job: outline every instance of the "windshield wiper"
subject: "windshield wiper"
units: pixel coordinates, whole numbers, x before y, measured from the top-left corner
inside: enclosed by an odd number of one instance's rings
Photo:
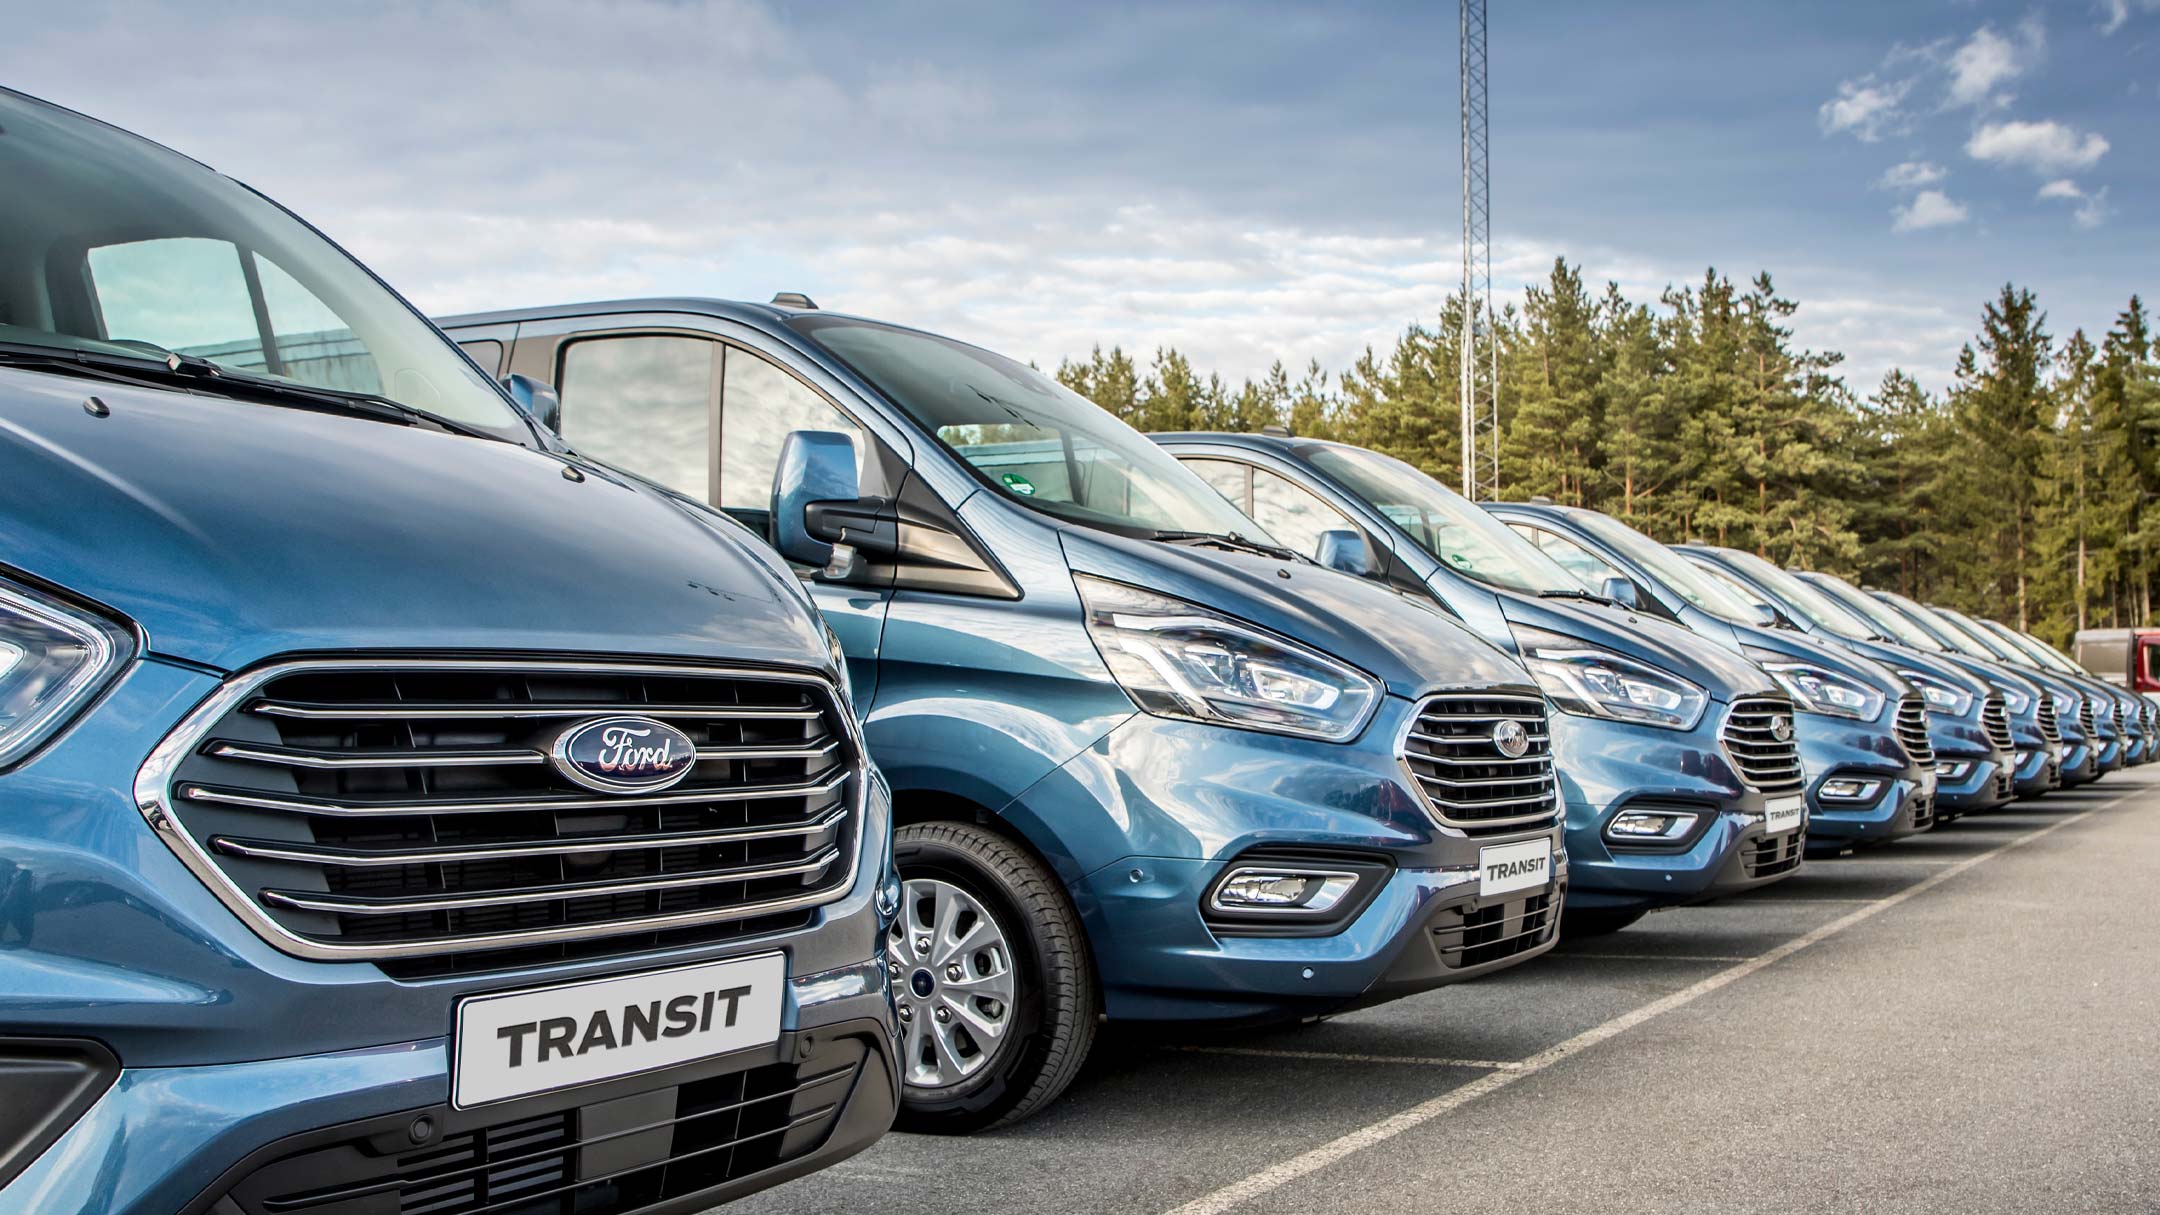
[[[110,354],[30,343],[0,341],[0,363],[46,367],[139,386],[203,389],[232,396],[266,398],[324,412],[334,412],[405,425],[424,425],[459,435],[501,441],[500,435],[385,397],[307,386],[250,374],[230,372],[203,358],[166,350],[161,357],[150,353],[147,342],[142,356]]]
[[[1150,534],[1150,539],[1176,544],[1212,545],[1236,551],[1248,552],[1280,560],[1311,563],[1310,559],[1292,550],[1251,540],[1236,532],[1219,533],[1200,531],[1158,530]]]
[[[1573,599],[1611,606],[1617,606],[1617,601],[1605,596],[1584,590],[1579,590],[1564,588],[1556,588],[1538,591],[1539,598],[1556,599]]]

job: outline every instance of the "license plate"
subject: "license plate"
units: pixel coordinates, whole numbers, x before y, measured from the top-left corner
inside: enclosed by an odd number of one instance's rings
[[[786,963],[782,954],[774,954],[466,999],[457,1005],[454,1044],[452,1103],[459,1108],[634,1075],[771,1042],[778,1038]]]
[[[1774,836],[1798,829],[1801,825],[1804,817],[1804,798],[1798,795],[1770,798],[1766,803],[1765,822],[1765,834]]]
[[[1923,772],[1920,783],[1920,794],[1931,797],[1937,792],[1938,775],[1932,770]]]
[[[1539,839],[1483,847],[1480,851],[1480,872],[1479,895],[1484,896],[1543,886],[1550,881],[1552,874],[1552,847],[1550,839]]]

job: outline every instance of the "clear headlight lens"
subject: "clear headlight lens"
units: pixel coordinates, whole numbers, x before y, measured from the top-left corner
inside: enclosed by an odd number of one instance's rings
[[[1144,711],[1161,716],[1339,742],[1355,738],[1370,718],[1383,691],[1379,682],[1328,656],[1196,604],[1106,580],[1076,574],[1088,631],[1115,679]]]
[[[70,719],[74,712],[95,696],[133,655],[133,638],[119,626],[13,582],[0,579],[0,768],[4,768],[38,747]]]
[[[1915,670],[1901,669],[1898,674],[1919,689],[1930,711],[1941,713],[1951,717],[1964,717],[1973,707],[1974,697],[1967,691]]]
[[[2074,695],[2067,693],[2057,693],[2051,698],[2058,719],[2076,714],[2078,710],[2078,701]]]
[[[1525,666],[1550,701],[1563,711],[1673,729],[1692,729],[1701,719],[1709,699],[1703,688],[1673,673],[1567,637],[1537,629],[1517,627],[1516,636]]]
[[[1998,684],[1994,687],[2003,696],[2008,713],[2012,716],[2022,715],[2031,707],[2032,699],[2030,695],[2018,689],[2005,685]]]
[[[1768,650],[1744,646],[1746,654],[1766,670],[1792,698],[1800,711],[1865,721],[1876,721],[1888,700],[1883,692],[1844,675],[1806,662],[1793,660]]]

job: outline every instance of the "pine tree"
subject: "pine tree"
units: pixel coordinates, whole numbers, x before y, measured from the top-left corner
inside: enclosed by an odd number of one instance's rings
[[[2032,618],[2028,564],[2035,544],[2036,504],[2047,431],[2045,379],[2053,358],[2052,340],[2044,329],[2045,319],[2031,291],[2005,285],[1997,299],[1985,306],[1977,348],[1968,344],[1961,352],[1950,402],[1968,444],[1969,501],[1979,522],[1996,541],[1992,549],[1983,552],[1984,584],[1991,584],[1994,594],[1970,605],[1986,610],[1999,606],[2012,611],[2020,629]]]

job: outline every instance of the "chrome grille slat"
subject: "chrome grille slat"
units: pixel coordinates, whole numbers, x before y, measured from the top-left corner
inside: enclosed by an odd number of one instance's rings
[[[1982,713],[1982,724],[1992,743],[2001,751],[2014,751],[2015,743],[2009,722],[2004,699],[2000,693],[1989,693],[1983,702]]]
[[[401,979],[601,957],[805,928],[815,908],[843,896],[854,880],[867,768],[853,719],[823,680],[795,672],[580,660],[391,658],[292,661],[234,678],[161,743],[137,779],[136,797],[148,820],[219,897],[272,945],[306,958],[374,961]],[[696,766],[664,791],[612,795],[581,787],[557,768],[548,751],[579,718],[650,717],[685,733],[698,754]]]
[[[1800,788],[1803,778],[1796,735],[1781,741],[1776,738],[1774,720],[1782,715],[1796,733],[1791,702],[1781,697],[1755,696],[1734,699],[1719,734],[1722,745],[1738,774],[1748,785],[1763,792],[1778,793]]]
[[[2051,743],[2059,743],[2061,739],[2058,716],[2054,701],[2053,693],[2043,692],[2037,703],[2036,715],[2040,733],[2045,741]]]
[[[1403,736],[1400,754],[1405,769],[1425,797],[1427,809],[1438,822],[1471,834],[1486,834],[1551,823],[1555,817],[1558,795],[1551,752],[1551,732],[1542,697],[1520,692],[1444,692],[1422,700]],[[1493,730],[1504,721],[1524,728],[1526,752],[1519,757],[1502,754],[1493,740]]]
[[[1931,768],[1936,760],[1930,734],[1930,725],[1923,698],[1916,696],[1905,696],[1898,703],[1893,729],[1913,764],[1925,768]]]

